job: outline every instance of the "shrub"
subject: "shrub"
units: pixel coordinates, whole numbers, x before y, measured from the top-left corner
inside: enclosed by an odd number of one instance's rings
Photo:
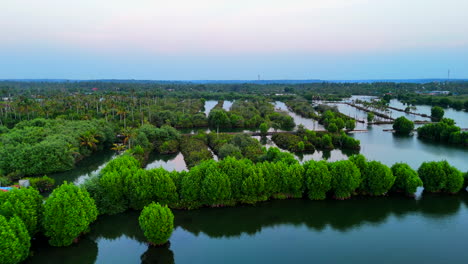
[[[207,170],[205,176],[202,182],[201,189],[201,198],[203,202],[207,205],[212,206],[219,206],[223,205],[228,204],[231,199],[231,186],[230,181],[228,176],[218,170]]]
[[[351,161],[347,160],[333,162],[328,164],[332,177],[332,190],[336,199],[345,199],[349,198],[360,184],[361,182],[361,176],[358,168]]]
[[[162,206],[158,203],[154,203],[154,202],[144,208],[141,213],[139,217],[139,223],[140,227],[143,231],[146,238],[147,238],[151,245],[162,245],[166,243],[170,237],[173,231],[174,225],[174,216],[171,211],[167,206]]]
[[[356,121],[351,119],[349,120],[347,120],[346,123],[346,129],[351,131],[355,129],[356,125]]]
[[[267,134],[269,127],[269,125],[268,124],[264,122],[264,123],[261,124],[259,128],[260,130],[261,135],[264,136]]]
[[[47,192],[52,190],[55,184],[55,179],[51,178],[47,176],[42,176],[44,177],[40,177],[28,178],[32,187],[36,188],[39,192]]]
[[[412,132],[414,128],[414,123],[403,116],[401,116],[396,119],[393,124],[393,129],[399,134],[408,134]]]
[[[223,159],[229,156],[239,159],[243,158],[242,157],[242,154],[240,148],[232,144],[224,144],[219,150],[218,157],[219,159]]]
[[[367,163],[365,168],[361,173],[361,180],[360,189],[363,193],[376,196],[383,195],[388,192],[393,185],[395,180],[395,176],[392,173],[391,169],[385,165],[377,161],[371,161]]]
[[[404,192],[411,195],[415,193],[418,187],[422,186],[423,184],[416,171],[411,168],[408,164],[402,163],[395,163],[391,168],[393,174],[396,178],[394,184],[392,188],[393,191]]]
[[[0,192],[0,213],[7,217],[18,216],[22,221],[25,225],[31,237],[35,235],[39,231],[42,218],[43,210],[42,196],[40,195],[38,191],[32,188],[23,188],[19,189],[14,189],[6,193]]]
[[[15,264],[20,262],[24,260],[28,257],[29,253],[30,243],[30,238],[27,231],[25,226],[22,222],[18,217],[13,217],[8,221],[4,216],[0,215],[0,224],[1,228],[0,235],[0,263],[9,264]]]
[[[462,173],[454,167],[449,165],[447,161],[442,161],[438,162],[425,162],[420,166],[418,170],[418,174],[422,181],[423,181],[423,185],[426,191],[431,192],[441,192],[456,193],[463,187],[464,179]]]
[[[44,224],[45,234],[49,239],[49,243],[53,246],[67,246],[72,244],[79,235],[88,230],[89,224],[96,220],[98,212],[94,201],[89,195],[87,191],[76,186],[65,182],[65,183],[53,191],[44,206]]]
[[[178,140],[169,140],[160,145],[158,151],[160,152],[158,153],[166,154],[177,153],[179,149],[179,144]]]
[[[435,106],[431,108],[431,117],[438,119],[442,119],[444,115],[444,111],[442,107],[436,106]]]
[[[309,199],[314,200],[322,200],[326,198],[326,194],[331,188],[331,183],[332,177],[329,170],[326,161],[309,161],[304,164],[305,174],[305,181],[307,192]]]

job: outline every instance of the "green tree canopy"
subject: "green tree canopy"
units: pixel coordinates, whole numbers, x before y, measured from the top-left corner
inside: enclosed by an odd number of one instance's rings
[[[406,135],[412,132],[414,128],[414,123],[403,116],[401,116],[394,121],[393,125],[393,129],[399,134],[406,134]]]
[[[92,199],[87,191],[70,183],[65,183],[54,190],[44,205],[44,223],[45,234],[49,239],[49,243],[54,246],[70,246],[79,235],[88,230],[89,224],[96,220],[98,212],[94,200]]]
[[[139,223],[140,227],[143,231],[145,236],[152,245],[162,245],[166,243],[169,239],[173,231],[174,227],[174,216],[171,210],[166,206],[162,206],[158,203],[154,203],[154,202],[144,208],[141,213],[139,217]]]

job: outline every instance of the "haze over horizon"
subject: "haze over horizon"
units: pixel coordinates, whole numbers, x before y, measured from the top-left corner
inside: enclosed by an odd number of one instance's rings
[[[239,0],[235,1],[203,0],[196,1],[184,0],[163,1],[140,0],[137,4],[122,0],[95,1],[18,0],[1,2],[0,31],[0,79],[132,79],[165,80],[254,80],[259,73],[262,79],[311,79],[336,80],[446,78],[449,68],[453,79],[468,78],[468,20],[466,16],[468,0],[414,0],[410,1],[396,0],[292,0],[287,2],[276,0]]]

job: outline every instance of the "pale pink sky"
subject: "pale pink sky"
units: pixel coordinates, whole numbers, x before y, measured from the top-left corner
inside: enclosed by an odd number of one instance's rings
[[[458,50],[466,59],[468,48],[468,20],[466,16],[468,1],[464,0],[292,0],[285,1],[271,0],[238,0],[232,1],[210,0],[139,0],[135,1],[119,0],[83,0],[77,1],[43,0],[5,0],[0,2],[0,37],[0,50],[10,50],[9,55],[26,52],[45,53],[49,55],[69,54],[71,58],[78,53],[96,57],[96,63],[102,63],[103,57],[138,55],[142,57],[175,56],[189,58],[195,56],[270,56],[292,54],[299,56],[366,56],[404,54],[414,51],[431,53]],[[458,66],[460,61],[453,61]],[[462,70],[468,71],[467,66]]]

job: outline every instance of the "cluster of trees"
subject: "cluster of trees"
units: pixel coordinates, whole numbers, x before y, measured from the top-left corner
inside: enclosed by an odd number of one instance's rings
[[[319,123],[321,123],[329,132],[334,133],[335,133],[342,130],[342,129],[346,128],[346,130],[354,130],[355,126],[356,126],[355,121],[355,120],[350,118],[339,112],[330,110],[327,110],[321,113],[323,114],[320,117]]]
[[[468,110],[468,100],[466,100],[466,97],[461,97],[459,98],[455,96],[445,97],[447,96],[434,96],[424,95],[413,93],[408,93],[404,94],[398,94],[397,98],[404,103],[411,105],[427,105],[438,106],[443,108],[447,108],[449,107],[453,108],[457,110],[464,110],[462,109]],[[466,94],[468,91],[461,91]]]
[[[264,151],[259,141],[246,134],[234,134],[236,135],[221,133],[218,134],[214,133],[210,133],[208,136],[208,143],[210,147],[217,156],[222,159],[229,156],[234,157],[238,159],[245,158],[249,159],[255,162],[259,160],[262,155],[264,155]]]
[[[429,124],[422,126],[417,129],[418,137],[434,141],[460,145],[464,146],[468,146],[468,132],[462,132],[460,127],[456,126],[454,120],[446,118],[443,118],[440,122]]]
[[[413,122],[410,120],[403,116],[396,118],[395,121],[393,123],[393,128],[397,134],[407,135],[411,133],[414,129],[414,122]]]
[[[0,192],[0,225],[2,229],[0,233],[0,263],[18,263],[26,259],[30,253],[31,239],[41,232],[49,238],[49,243],[54,246],[67,246],[73,243],[80,235],[88,230],[89,224],[95,220],[97,216],[97,210],[93,200],[90,197],[87,191],[74,185],[66,183],[53,191],[51,195],[44,203],[43,198],[35,188],[26,188],[16,189],[6,192]]]
[[[162,245],[166,243],[169,239],[173,231],[174,227],[174,216],[171,211],[167,206],[162,206],[158,203],[154,203],[154,202],[144,208],[141,213],[139,217],[139,224],[144,233],[145,236],[152,245]]]
[[[195,135],[187,135],[182,137],[180,143],[180,148],[185,160],[187,167],[190,168],[198,164],[204,160],[209,160],[213,158],[213,155],[208,148],[208,136],[204,133],[199,133]]]
[[[76,162],[96,151],[109,147],[115,138],[114,128],[108,123],[102,120],[78,121],[54,120],[49,120],[40,118],[32,120],[19,122],[14,128],[0,134],[0,174],[10,175],[15,180],[23,176],[29,175],[46,174],[54,172],[69,170],[73,168]]]
[[[435,119],[438,119],[439,120],[443,118],[445,112],[444,112],[443,108],[442,108],[438,106],[435,106],[431,108],[431,117]]]
[[[250,100],[246,101],[240,100],[236,100],[231,107],[231,111],[226,111],[221,108],[214,108],[209,112],[208,121],[210,126],[217,129],[222,128],[232,128],[230,127],[239,128],[258,128],[263,123],[267,123],[272,127],[284,129],[292,129],[295,125],[293,118],[282,112],[276,112],[272,104],[264,99],[262,100],[258,99],[256,100]]]
[[[295,99],[296,100],[291,100],[285,101],[285,104],[294,112],[305,118],[311,118],[317,120],[319,120],[319,116],[312,106],[309,102],[305,100]]]
[[[318,132],[305,129],[301,126],[295,134],[285,133],[276,134],[272,136],[272,140],[281,148],[293,152],[313,151],[316,149],[330,150],[336,148],[354,150],[360,150],[360,141],[353,138],[347,135],[342,131],[339,133]]]
[[[150,123],[158,126],[167,125],[184,128],[207,127],[207,116],[202,112],[204,105],[204,100],[198,98],[196,99],[179,98],[172,95],[168,95],[145,93],[117,91],[106,93],[90,89],[86,91],[76,92],[69,91],[29,94],[33,91],[28,91],[18,94],[9,94],[8,102],[0,102],[0,125],[11,127],[23,120],[30,120],[36,118],[75,120],[103,119],[121,127],[135,127],[144,123]]]
[[[289,153],[281,153],[276,149],[266,154],[262,162],[253,163],[251,160],[228,157],[218,162],[211,160],[205,161],[186,172],[168,172],[163,169],[146,171],[140,168],[137,160],[129,155],[124,155],[110,162],[99,176],[88,181],[85,186],[95,201],[101,213],[119,213],[129,208],[140,209],[154,201],[173,208],[187,208],[191,209],[207,206],[213,207],[230,206],[240,203],[250,204],[271,199],[297,198],[305,196],[315,200],[331,197],[338,199],[347,199],[354,195],[380,196],[392,192],[402,192],[412,196],[417,187],[424,185],[427,192],[439,192],[456,193],[466,186],[462,173],[445,162],[435,162],[423,163],[417,172],[404,163],[398,163],[389,167],[377,161],[368,161],[363,155],[355,155],[346,160],[333,162],[319,161],[309,161],[302,165],[292,158]]]

